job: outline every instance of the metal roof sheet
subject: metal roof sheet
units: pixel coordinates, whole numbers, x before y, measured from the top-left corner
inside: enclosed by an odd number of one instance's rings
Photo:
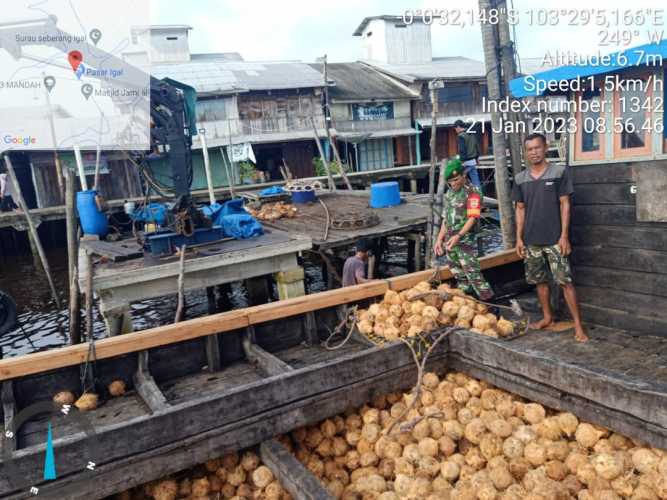
[[[334,81],[334,85],[329,87],[329,95],[332,101],[345,101],[360,100],[367,101],[372,99],[379,100],[385,100],[419,98],[419,95],[412,93],[409,89],[394,82],[388,77],[369,67],[360,63],[354,62],[350,63],[333,63],[327,64],[327,77],[330,82]],[[316,71],[323,72],[323,64],[310,64]]]
[[[538,90],[553,81],[559,82],[617,71],[634,67],[645,66],[651,61],[655,65],[654,60],[646,56],[654,56],[663,59],[667,58],[667,39],[657,44],[648,44],[631,48],[618,52],[609,55],[610,59],[610,64],[594,64],[564,66],[515,79],[510,82],[510,91],[516,97],[524,97],[541,95],[545,93]]]
[[[194,57],[191,61],[180,63],[170,63],[152,64],[151,73],[158,78],[169,77],[194,87],[201,94],[226,94],[254,90],[270,90],[300,88],[319,87],[323,86],[323,78],[321,74],[307,64],[299,62],[264,62],[234,61],[225,56],[219,59]]]
[[[473,79],[484,78],[486,73],[483,62],[463,57],[458,56],[456,57],[439,57],[435,58],[429,63],[405,64],[389,64],[381,62],[371,61],[363,61],[363,62],[391,75],[406,81],[411,82],[418,80],[428,80],[436,78],[443,79],[463,79],[468,78]]]

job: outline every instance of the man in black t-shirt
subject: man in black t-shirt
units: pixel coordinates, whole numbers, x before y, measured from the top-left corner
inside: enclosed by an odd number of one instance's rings
[[[529,326],[535,329],[543,329],[553,324],[553,314],[550,306],[547,265],[556,282],[562,287],[567,305],[575,324],[575,339],[583,343],[588,340],[582,324],[568,259],[571,249],[568,233],[570,220],[570,197],[573,192],[573,186],[569,168],[563,165],[552,165],[546,161],[547,141],[542,134],[531,134],[525,138],[525,155],[529,168],[516,175],[511,197],[516,204],[517,242],[517,251],[524,260],[526,281],[537,286],[538,297],[543,311],[543,318]]]

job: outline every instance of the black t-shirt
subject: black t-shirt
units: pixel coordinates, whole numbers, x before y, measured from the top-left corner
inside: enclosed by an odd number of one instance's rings
[[[515,176],[515,183],[512,190],[512,200],[516,202],[523,202],[525,206],[525,219],[523,239],[526,245],[552,245],[558,242],[562,230],[560,215],[560,197],[572,194],[574,190],[570,171],[567,166],[550,164],[540,177],[534,178],[530,173],[530,167]]]

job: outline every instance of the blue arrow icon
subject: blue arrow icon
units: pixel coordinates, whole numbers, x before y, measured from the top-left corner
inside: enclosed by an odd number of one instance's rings
[[[52,435],[51,424],[49,421],[48,427],[48,431],[46,451],[44,466],[44,480],[55,480],[57,476],[56,475],[56,470],[54,452],[52,440]]]

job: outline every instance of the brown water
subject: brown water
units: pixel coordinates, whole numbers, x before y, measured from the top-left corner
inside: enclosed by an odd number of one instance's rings
[[[67,344],[68,311],[67,258],[65,248],[49,252],[48,257],[60,299],[61,309],[56,307],[51,297],[47,280],[40,266],[34,263],[32,256],[6,258],[0,277],[0,288],[16,300],[19,312],[19,327],[3,335],[0,339],[3,355],[9,357],[61,346]],[[132,304],[133,323],[135,331],[171,323],[176,309],[176,295],[150,299]],[[400,238],[389,238],[389,247],[380,271],[385,276],[393,276],[406,273],[407,242]],[[189,319],[208,314],[208,303],[205,289],[186,293],[185,299],[187,306],[185,317]],[[308,293],[326,290],[326,283],[323,279],[319,261],[304,260],[304,267]],[[492,223],[484,223],[481,233],[484,254],[500,250],[502,246],[502,240],[498,226]],[[240,284],[232,284],[228,299],[233,308],[247,307],[248,303],[245,288]],[[94,338],[102,338],[105,333],[105,328],[98,310],[94,308]],[[273,295],[278,296],[274,288]]]

